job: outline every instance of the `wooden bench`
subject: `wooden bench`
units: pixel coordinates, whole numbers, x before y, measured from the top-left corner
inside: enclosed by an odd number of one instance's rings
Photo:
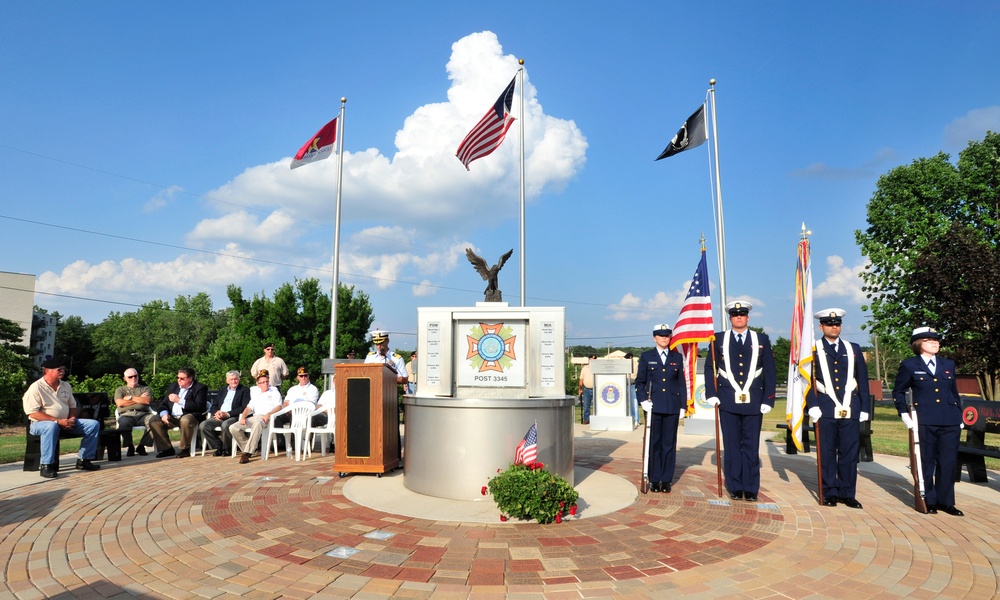
[[[872,432],[871,425],[871,421],[861,423],[859,445],[859,462],[873,462],[873,453],[871,439]],[[778,423],[775,428],[786,430],[786,454],[798,454],[798,449],[794,442],[791,431],[787,423]],[[802,440],[803,452],[807,453],[811,452],[810,437],[810,433],[815,433],[814,426],[809,426],[803,425],[802,430]]]
[[[109,401],[107,393],[73,393],[77,406],[77,417],[98,420],[102,432],[104,431],[105,421],[109,415]],[[40,467],[41,454],[40,441],[41,437],[30,434],[30,420],[25,416],[26,438],[26,445],[23,471],[38,471]],[[101,435],[99,433],[97,455],[94,460],[103,457],[104,451]],[[60,440],[81,437],[70,433],[60,432]],[[118,461],[120,460],[120,449]]]
[[[986,433],[996,434],[1000,433],[1000,402],[985,401],[980,398],[973,398],[963,397],[962,401],[963,409],[963,421],[965,426],[966,440],[959,445],[958,460],[958,467],[955,472],[955,481],[961,481],[962,466],[967,467],[970,481],[978,483],[988,482],[988,477],[985,462],[986,457],[1000,459],[1000,450],[993,448],[986,447]]]

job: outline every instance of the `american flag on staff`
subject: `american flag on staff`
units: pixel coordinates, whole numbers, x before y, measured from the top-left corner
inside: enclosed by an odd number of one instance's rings
[[[537,424],[533,424],[528,431],[515,450],[515,457],[514,464],[523,464],[528,467],[536,462],[537,454]]]
[[[699,342],[712,342],[715,338],[711,304],[710,287],[707,271],[706,255],[704,246],[702,246],[700,259],[687,295],[672,333],[670,348],[681,347],[685,363],[685,377],[688,390],[687,415],[694,414],[696,370]]]
[[[510,114],[516,78],[515,76],[493,106],[467,135],[460,144],[457,150],[456,155],[469,171],[469,164],[476,159],[489,155],[502,143],[508,130],[515,120]]]

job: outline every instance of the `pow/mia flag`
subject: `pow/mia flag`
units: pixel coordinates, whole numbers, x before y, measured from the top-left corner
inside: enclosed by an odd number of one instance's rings
[[[665,149],[655,160],[659,160],[696,147],[707,141],[707,129],[705,119],[705,104],[703,103],[685,122],[677,133],[673,138]]]

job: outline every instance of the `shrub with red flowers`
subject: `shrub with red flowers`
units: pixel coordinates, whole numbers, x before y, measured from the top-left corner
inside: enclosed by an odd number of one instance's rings
[[[565,479],[544,469],[544,464],[537,462],[529,466],[521,464],[513,465],[490,480],[481,490],[483,495],[491,493],[501,513],[501,521],[506,521],[508,517],[527,520],[533,519],[540,523],[561,522],[564,514],[576,515],[579,495]]]

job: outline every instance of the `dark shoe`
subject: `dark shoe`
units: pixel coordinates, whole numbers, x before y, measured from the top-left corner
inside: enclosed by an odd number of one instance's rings
[[[846,498],[839,500],[844,504],[849,507],[853,509],[862,509],[863,507],[860,502],[853,498]]]
[[[133,447],[128,447],[127,449],[126,456],[129,457],[133,457],[135,454],[135,448]]]
[[[590,423],[590,421],[589,420],[585,420],[581,422],[583,423],[581,424],[585,425],[589,425]]]
[[[141,445],[137,447],[137,454],[141,456],[145,456],[148,454],[146,449],[145,446]]]
[[[249,453],[244,452],[243,454],[242,452],[239,462],[239,464],[247,464],[250,462],[251,454]]]
[[[744,492],[744,499],[749,502],[757,502],[758,498],[757,494],[748,492]]]
[[[157,458],[163,458],[175,456],[176,452],[172,446],[166,450],[158,452],[155,456]]]
[[[189,449],[181,449],[177,454],[177,458],[184,458],[192,456]]]
[[[40,466],[40,476],[44,478],[57,478],[57,472],[55,468],[51,465],[44,464]]]
[[[836,506],[838,502],[839,498],[836,496],[824,496],[823,506],[832,507]]]
[[[730,493],[730,495],[731,499],[738,500],[740,500],[744,498],[744,492],[742,491],[734,491]]]
[[[650,484],[649,491],[652,493],[657,493],[661,492],[661,484],[658,482],[651,482]]]
[[[75,467],[77,470],[94,471],[100,470],[101,467],[92,463],[90,459],[77,459]]]
[[[941,511],[953,516],[964,516],[964,513],[959,509],[953,505],[949,506],[946,506],[938,504],[936,508]]]
[[[226,456],[222,448],[219,448],[214,451],[213,456],[218,457]]]
[[[666,482],[661,484],[661,491],[664,493],[670,493],[671,491],[671,484],[670,482]]]
[[[937,510],[934,506],[928,506],[926,515],[927,514],[937,514],[938,511]]]

